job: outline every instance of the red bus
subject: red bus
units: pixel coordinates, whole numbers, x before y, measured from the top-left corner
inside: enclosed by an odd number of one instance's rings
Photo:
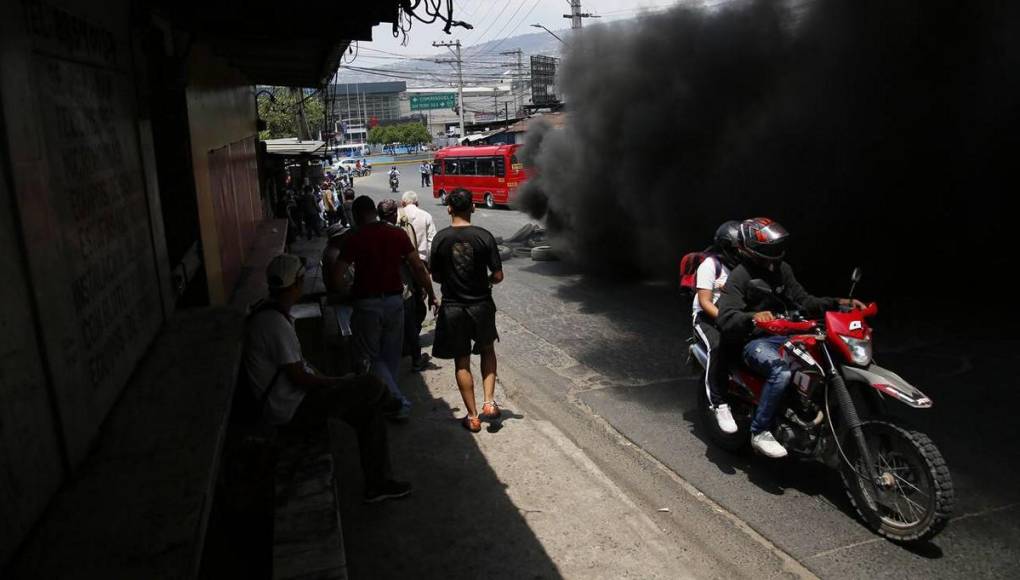
[[[500,205],[508,205],[513,201],[516,191],[526,179],[526,174],[517,155],[520,144],[489,146],[458,146],[443,148],[437,152],[434,159],[432,180],[433,196],[445,204],[447,194],[455,189],[462,188],[471,192],[474,203],[490,208]]]

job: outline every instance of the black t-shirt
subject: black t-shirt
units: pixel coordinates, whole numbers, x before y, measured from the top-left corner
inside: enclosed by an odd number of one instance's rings
[[[490,232],[474,225],[463,227],[447,227],[436,234],[431,248],[430,269],[440,279],[443,303],[466,304],[491,300],[491,285],[489,281],[489,273],[503,270],[496,241]]]

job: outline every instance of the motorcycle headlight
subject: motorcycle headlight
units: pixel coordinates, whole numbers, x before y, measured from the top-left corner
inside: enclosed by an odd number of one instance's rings
[[[853,363],[860,366],[866,366],[871,363],[872,353],[872,344],[870,339],[858,339],[841,335],[840,337],[849,347]]]

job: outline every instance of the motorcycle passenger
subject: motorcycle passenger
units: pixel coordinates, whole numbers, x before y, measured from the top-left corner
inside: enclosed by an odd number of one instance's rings
[[[770,431],[777,408],[792,377],[791,367],[779,350],[787,337],[769,335],[754,324],[776,320],[776,311],[797,310],[810,317],[820,317],[826,310],[835,310],[840,306],[865,307],[859,300],[814,297],[807,292],[796,279],[790,265],[783,261],[789,234],[779,223],[767,218],[753,218],[740,223],[740,234],[742,262],[730,273],[717,304],[719,315],[717,320],[725,343],[742,345],[742,357],[745,364],[766,379],[751,427],[751,442],[754,450],[770,458],[782,458],[788,453]],[[763,281],[768,289],[760,287],[758,280]]]
[[[732,434],[738,431],[729,406],[724,399],[727,383],[727,373],[720,346],[720,334],[715,322],[719,312],[716,303],[731,271],[739,264],[740,222],[732,220],[722,224],[715,233],[713,246],[709,251],[710,256],[705,258],[698,267],[696,275],[696,293],[693,303],[693,324],[695,335],[705,345],[708,357],[705,367],[705,388],[719,428],[723,433]]]

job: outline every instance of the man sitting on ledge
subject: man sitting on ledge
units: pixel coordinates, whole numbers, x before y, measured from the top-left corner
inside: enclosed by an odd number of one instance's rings
[[[303,359],[300,343],[289,312],[302,296],[305,269],[303,260],[298,256],[283,254],[274,258],[267,268],[269,299],[257,307],[246,323],[244,366],[267,421],[275,425],[291,425],[304,428],[320,425],[330,418],[342,419],[356,429],[365,484],[365,501],[370,503],[408,495],[411,491],[411,484],[393,480],[391,476],[386,426],[382,414],[400,409],[401,401],[390,395],[386,385],[371,375],[360,376],[332,377],[321,375]]]

